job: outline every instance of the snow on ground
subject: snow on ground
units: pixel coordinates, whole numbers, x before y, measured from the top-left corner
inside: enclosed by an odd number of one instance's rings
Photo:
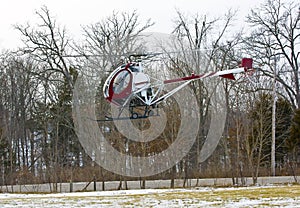
[[[266,186],[262,187],[225,188],[202,188],[180,189],[158,189],[110,191],[94,192],[58,193],[60,194],[0,194],[0,208],[13,207],[52,207],[56,208],[65,207],[130,207],[226,207],[230,208],[243,207],[300,207],[300,186]]]

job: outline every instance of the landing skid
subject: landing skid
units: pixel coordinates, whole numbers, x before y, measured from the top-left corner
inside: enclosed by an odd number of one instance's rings
[[[157,113],[156,115],[146,116],[140,116],[142,115],[137,116],[123,117],[118,117],[114,118],[109,116],[105,116],[105,119],[100,119],[94,120],[98,122],[111,121],[130,120],[145,119],[150,117],[159,116]]]
[[[131,120],[143,119],[155,116],[160,116],[158,115],[154,115],[152,116],[144,116],[132,117],[134,116],[126,117],[120,117],[112,118],[114,117],[105,116],[105,119],[98,119],[96,120],[97,122],[110,121]]]
[[[122,117],[117,117],[105,116],[105,119],[98,119],[95,121],[101,122],[106,121],[123,120],[129,120],[144,119],[155,116],[159,116],[158,108],[155,108],[150,109],[149,106],[145,106],[144,112],[137,113],[139,112],[134,111],[134,109],[131,105],[130,110],[130,116]],[[156,110],[156,113],[155,111]]]

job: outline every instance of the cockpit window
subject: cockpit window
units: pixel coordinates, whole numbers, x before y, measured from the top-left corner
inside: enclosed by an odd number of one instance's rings
[[[114,93],[119,94],[128,87],[128,85],[130,81],[130,73],[126,70],[122,71],[116,76],[116,77],[113,84],[113,89]]]
[[[129,66],[129,69],[133,72],[139,72],[140,70],[138,66]]]

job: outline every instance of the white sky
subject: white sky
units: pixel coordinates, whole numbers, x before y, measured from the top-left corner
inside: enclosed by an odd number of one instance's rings
[[[176,9],[179,9],[181,12],[193,14],[207,14],[212,17],[217,16],[222,16],[229,8],[238,9],[240,22],[243,22],[243,18],[249,13],[250,9],[258,6],[264,0],[147,0],[149,1],[141,0],[5,0],[1,1],[0,12],[0,51],[3,49],[12,49],[20,45],[20,35],[18,31],[13,28],[13,24],[25,24],[26,22],[33,23],[37,18],[35,11],[39,10],[43,5],[47,6],[51,14],[61,26],[65,26],[72,35],[76,33],[77,35],[81,33],[81,25],[85,25],[94,23],[112,14],[113,11],[126,11],[137,10],[142,21],[151,18],[156,24],[147,32],[156,32],[171,33],[173,26],[172,20],[176,17]]]

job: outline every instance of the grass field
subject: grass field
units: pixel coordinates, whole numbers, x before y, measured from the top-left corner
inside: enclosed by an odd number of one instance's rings
[[[300,207],[300,185],[287,185],[283,186],[246,187],[234,188],[209,188],[205,187],[188,189],[157,189],[113,191],[97,192],[84,192],[70,193],[48,194],[0,194],[0,207],[86,207],[236,207]]]

